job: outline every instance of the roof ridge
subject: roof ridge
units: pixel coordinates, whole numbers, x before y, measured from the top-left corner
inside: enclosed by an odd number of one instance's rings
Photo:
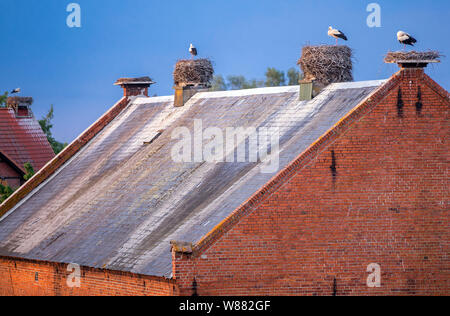
[[[243,96],[247,96],[269,94],[296,92],[299,90],[300,85],[288,85],[286,86],[264,87],[245,89],[230,90],[218,91],[205,91],[196,93],[193,98],[211,98]],[[332,83],[323,89],[348,89],[378,86],[388,81],[388,79],[382,79],[378,80],[370,80],[346,82]],[[165,95],[167,96],[145,97],[139,97],[133,102],[143,103],[147,104],[170,100],[174,99],[174,95]]]
[[[217,240],[234,226],[244,216],[253,210],[273,193],[286,183],[281,180],[291,176],[308,163],[316,156],[320,153],[323,147],[327,147],[340,135],[347,130],[357,120],[370,111],[386,97],[386,92],[395,87],[401,80],[402,71],[400,70],[389,79],[382,85],[374,91],[349,112],[343,118],[320,137],[303,152],[261,188],[257,191],[246,201],[192,247],[192,256],[198,256],[211,246]]]
[[[203,97],[214,98],[226,97],[259,95],[268,94],[286,93],[293,92],[297,92],[300,86],[296,85],[294,86],[286,86],[270,87],[266,87],[247,89],[232,90],[218,91],[199,92],[193,96],[199,98]]]

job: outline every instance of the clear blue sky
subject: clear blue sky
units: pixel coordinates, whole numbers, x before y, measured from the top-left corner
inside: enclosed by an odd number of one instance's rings
[[[187,50],[191,41],[198,47],[201,56],[212,58],[217,74],[242,74],[249,78],[263,78],[267,66],[285,70],[296,65],[303,44],[334,43],[327,36],[327,27],[332,25],[344,31],[350,39],[348,43],[355,51],[355,80],[385,79],[397,70],[396,66],[382,63],[383,56],[387,51],[401,48],[396,40],[396,32],[401,29],[411,33],[419,40],[417,49],[436,49],[449,56],[450,4],[449,0],[370,0],[193,0],[187,1],[135,0],[0,0],[0,92],[21,87],[23,96],[33,96],[35,100],[33,111],[39,119],[53,103],[55,107],[54,134],[58,140],[70,142],[109,108],[121,97],[121,89],[112,85],[118,77],[150,75],[158,83],[151,88],[151,94],[165,95],[172,94],[172,68],[178,58],[188,57]],[[427,72],[446,89],[450,89],[449,61],[447,57],[441,64],[430,67]],[[72,2],[80,4],[82,11],[82,28],[68,28],[66,6]],[[381,5],[382,28],[368,28],[366,6],[374,1]]]

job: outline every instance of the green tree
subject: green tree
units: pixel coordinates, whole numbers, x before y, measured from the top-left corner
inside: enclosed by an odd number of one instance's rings
[[[265,86],[264,85],[264,81],[254,79],[250,80],[247,80],[244,76],[240,75],[241,76],[228,76],[227,79],[228,81],[227,86],[232,90],[251,89],[261,87]]]
[[[294,68],[290,68],[287,73],[288,81],[288,85],[298,85],[299,83],[299,81],[302,77],[301,73],[296,69]]]
[[[240,75],[241,76],[228,76],[227,79],[228,81],[228,85],[231,90],[237,90],[244,89],[244,86],[246,86],[247,82],[246,78],[244,76]]]
[[[269,87],[282,86],[286,85],[286,77],[284,72],[276,69],[270,66],[265,73],[265,80],[260,80],[254,79],[248,80],[242,75],[234,75],[228,76],[226,80],[223,79],[225,78],[221,75],[214,76],[212,83],[211,91],[224,91],[229,89],[234,90],[248,89],[264,87],[265,86]],[[298,85],[299,81],[302,77],[301,73],[294,68],[290,68],[287,73],[288,85]]]
[[[24,164],[24,167],[26,171],[26,173],[23,178],[24,178],[25,181],[27,181],[33,177],[35,173],[34,169],[31,164],[31,163],[28,162]]]
[[[285,77],[285,73],[274,68],[269,67],[267,70],[265,75],[266,77],[265,85],[268,87],[283,86],[285,85],[285,81],[286,81]]]
[[[211,91],[226,91],[227,89],[227,85],[222,75],[215,75],[212,81],[211,86]]]
[[[57,141],[53,138],[51,130],[52,130],[53,126],[52,121],[54,117],[54,109],[52,104],[47,115],[40,120],[39,119],[39,123],[43,131],[46,135],[49,142],[55,154],[57,154],[63,150],[67,145],[67,143],[62,143]]]
[[[260,80],[253,79],[249,81],[247,81],[245,82],[242,88],[245,89],[252,89],[257,88],[264,87],[264,81]]]
[[[4,185],[0,183],[0,204],[2,203],[10,196],[14,193],[14,190],[10,187],[8,185]]]
[[[8,92],[6,92],[2,95],[0,95],[0,108],[2,107],[6,107],[8,95]]]

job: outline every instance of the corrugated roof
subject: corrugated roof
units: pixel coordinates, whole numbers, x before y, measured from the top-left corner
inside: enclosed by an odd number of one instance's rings
[[[49,161],[54,158],[55,155],[48,141],[39,124],[34,117],[30,117],[20,118],[16,117],[14,110],[10,108],[0,108],[0,150],[6,154],[22,168],[26,162],[31,163],[35,171],[39,170]]]
[[[72,262],[91,267],[128,271],[143,274],[170,277],[172,272],[170,240],[197,242],[270,180],[276,173],[260,173],[260,163],[173,163],[170,152],[177,141],[170,136],[176,127],[188,127],[192,132],[194,119],[201,119],[204,127],[277,127],[280,132],[280,170],[284,168],[350,111],[368,97],[383,81],[331,84],[316,98],[308,102],[298,102],[298,87],[267,88],[250,90],[198,93],[182,108],[173,107],[173,97],[137,98],[78,153],[36,190],[17,205],[0,223],[0,255],[59,262]]]

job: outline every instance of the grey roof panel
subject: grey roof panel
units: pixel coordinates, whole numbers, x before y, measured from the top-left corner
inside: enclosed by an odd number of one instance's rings
[[[171,151],[177,140],[172,138],[172,132],[178,127],[187,127],[193,132],[194,119],[202,120],[203,127],[276,127],[280,132],[280,161],[278,171],[286,166],[385,81],[372,81],[329,85],[318,97],[308,102],[298,102],[298,87],[267,88],[251,90],[199,93],[182,108],[174,108],[172,97],[137,98],[117,117],[54,175],[31,194],[0,221],[0,255],[14,256],[59,262],[71,262],[92,267],[128,271],[143,274],[170,277],[172,272],[170,246],[170,240],[197,242],[270,180],[277,173],[260,173],[261,163],[201,163],[174,163],[171,158]]]

